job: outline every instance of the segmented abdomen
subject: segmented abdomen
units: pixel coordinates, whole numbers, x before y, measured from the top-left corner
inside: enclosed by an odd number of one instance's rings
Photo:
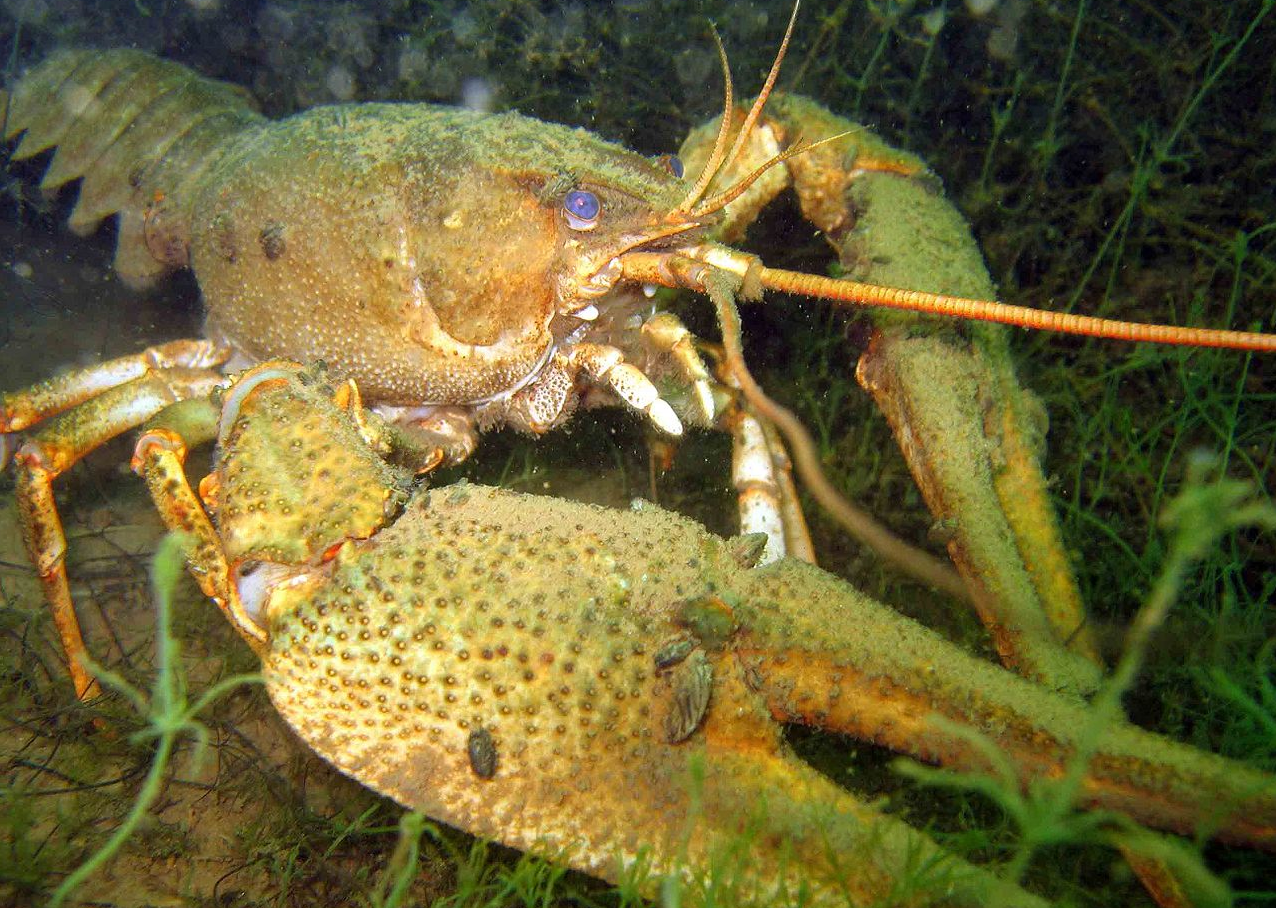
[[[145,288],[165,273],[185,265],[189,243],[192,188],[228,146],[228,140],[265,121],[246,90],[201,77],[186,67],[133,50],[72,50],[53,55],[19,81],[8,100],[5,140],[25,133],[12,157],[19,161],[57,147],[40,187],[50,194],[69,181],[82,179],[78,201],[69,224],[79,234],[91,233],[104,218],[118,211],[120,219],[115,267],[126,284]]]

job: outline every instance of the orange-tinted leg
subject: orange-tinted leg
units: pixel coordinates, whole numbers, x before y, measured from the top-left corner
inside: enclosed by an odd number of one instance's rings
[[[138,440],[131,466],[145,481],[161,518],[171,531],[182,533],[192,540],[186,552],[189,569],[204,593],[216,603],[228,620],[260,654],[268,643],[266,632],[246,613],[230,577],[230,568],[218,536],[200,500],[185,476],[184,463],[189,445],[217,437],[217,413],[212,411],[207,431],[194,436],[188,431],[179,432],[167,427],[151,426]]]
[[[71,598],[65,567],[66,540],[51,487],[55,479],[95,448],[142,423],[174,402],[210,393],[222,376],[211,370],[182,368],[150,373],[110,389],[48,421],[21,446],[15,456],[17,475],[16,491],[24,542],[32,562],[37,568],[57,628],[76,693],[82,699],[90,699],[101,692],[82,662],[85,648]],[[49,401],[53,399],[39,392],[24,396],[23,392],[6,398],[6,406],[15,399]]]
[[[209,341],[185,339],[154,346],[137,353],[59,375],[20,391],[0,393],[0,432],[8,433],[20,431],[87,401],[111,389],[135,380],[157,370],[186,369],[211,369],[222,365],[229,357],[229,350]]]

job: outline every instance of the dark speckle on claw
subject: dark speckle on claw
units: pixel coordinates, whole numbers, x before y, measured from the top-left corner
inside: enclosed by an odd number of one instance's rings
[[[470,732],[467,744],[467,750],[471,767],[475,775],[482,779],[491,779],[496,773],[498,757],[496,745],[490,732],[485,728],[479,727]]]

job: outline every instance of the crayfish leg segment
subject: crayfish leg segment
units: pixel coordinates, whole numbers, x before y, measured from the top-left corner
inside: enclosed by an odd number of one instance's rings
[[[641,331],[644,342],[656,352],[670,355],[682,376],[693,387],[699,418],[706,423],[712,423],[716,413],[710,374],[695,345],[695,338],[678,317],[668,312],[658,312],[643,323]]]
[[[23,538],[30,557],[35,564],[67,661],[67,668],[77,696],[84,701],[100,695],[100,686],[84,666],[82,657],[86,652],[79,623],[74,610],[65,567],[66,539],[54,499],[52,485],[55,474],[45,468],[35,452],[30,452],[24,447],[16,459],[18,465],[16,490]]]
[[[759,422],[748,414],[738,412],[731,421],[731,431],[733,442],[732,480],[737,493],[741,534],[763,533],[767,541],[758,563],[764,565],[779,560],[786,555],[784,524],[780,494],[765,436]]]
[[[0,394],[0,432],[17,432],[92,399],[112,389],[144,377],[155,372],[179,369],[201,370],[212,369],[222,365],[229,358],[229,350],[210,341],[183,339],[151,347],[138,353],[61,374],[21,391]]]
[[[661,398],[657,389],[641,370],[624,360],[624,355],[619,349],[606,345],[583,343],[573,346],[562,358],[571,372],[582,370],[594,381],[610,389],[624,403],[635,411],[645,414],[658,429],[668,435],[679,436],[683,433],[682,424],[669,404]]]
[[[736,491],[741,538],[765,538],[765,543],[750,566],[769,564],[784,557],[791,557],[811,564],[815,563],[814,549],[793,479],[790,459],[774,426],[747,410],[741,401],[724,416],[723,425],[731,434],[733,446],[732,481]]]
[[[358,421],[362,433],[374,447],[385,448],[391,461],[411,468],[416,475],[424,475],[442,466],[454,466],[467,460],[477,448],[479,439],[474,410],[467,406],[397,407],[379,404],[371,412],[386,422],[376,431],[371,428],[368,411],[364,411]]]
[[[53,495],[53,481],[89,453],[116,436],[134,428],[175,402],[208,394],[220,379],[219,374],[203,368],[144,368],[140,376],[118,383],[119,376],[137,364],[138,357],[125,357],[131,365],[117,371],[118,360],[71,374],[4,398],[6,420],[20,411],[35,422],[60,409],[65,411],[45,422],[24,442],[15,455],[17,477],[16,494],[24,542],[32,563],[36,566],[58,632],[74,687],[80,699],[92,699],[101,691],[83,664],[87,654],[71,597],[65,566],[66,538]]]
[[[205,595],[214,601],[227,619],[256,651],[262,652],[269,641],[266,631],[245,606],[234,583],[230,579],[232,573],[216,531],[185,475],[184,464],[188,449],[186,440],[176,432],[163,428],[154,428],[142,434],[135,447],[132,468],[146,483],[158,512],[169,530],[183,534],[189,541],[185,552],[190,572]]]

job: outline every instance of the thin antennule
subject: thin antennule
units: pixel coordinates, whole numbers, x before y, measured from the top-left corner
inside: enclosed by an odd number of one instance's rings
[[[670,214],[670,218],[677,219],[688,213],[705,192],[723,162],[730,125],[730,115],[733,105],[733,84],[726,52],[716,27],[710,22],[711,33],[717,48],[724,77],[724,108],[720,123],[720,127],[709,158],[692,188]]]
[[[792,12],[779,48],[767,77],[746,118],[721,168],[729,168],[735,162],[761,114],[774,86],[789,45],[800,6],[800,0],[795,0]]]
[[[728,189],[703,202],[690,213],[692,217],[699,218],[723,208],[741,195],[770,168],[798,155],[804,154],[821,146],[841,139],[851,134],[853,129],[807,144],[797,141],[787,149],[775,155]]]
[[[718,133],[709,159],[690,192],[671,213],[671,218],[688,214],[700,199],[718,172],[735,162],[759,117],[772,90],[788,48],[800,6],[800,0],[796,0],[780,46],[764,84],[753,104],[728,154],[724,154],[725,143],[729,133],[733,103],[733,87],[726,52],[716,28],[710,25],[720,58],[725,78],[725,103]],[[756,180],[760,172],[749,177],[749,182]],[[708,210],[717,210],[721,205]]]

